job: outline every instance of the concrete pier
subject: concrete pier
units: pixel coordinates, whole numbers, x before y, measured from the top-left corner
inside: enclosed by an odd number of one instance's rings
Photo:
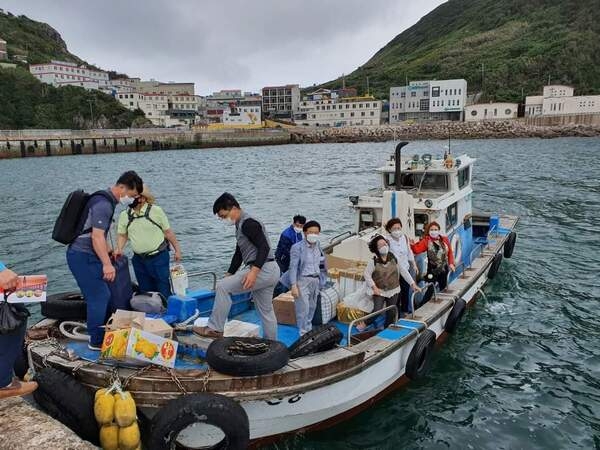
[[[0,400],[0,450],[29,450],[33,449],[72,450],[91,450],[98,449],[94,445],[81,439],[71,430],[51,417],[40,411],[20,397]]]
[[[214,131],[199,130],[139,129],[118,130],[0,130],[0,159],[68,155],[88,155],[110,153],[154,151],[169,149],[182,149],[286,144],[290,142],[290,132],[284,129],[237,130],[230,129]]]

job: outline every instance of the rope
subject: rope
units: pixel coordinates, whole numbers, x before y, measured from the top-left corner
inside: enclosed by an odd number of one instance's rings
[[[258,343],[254,344],[241,341],[234,341],[233,345],[231,345],[226,349],[230,355],[234,353],[245,355],[256,355],[264,353],[269,350],[269,344],[265,343]]]
[[[89,335],[85,334],[79,332],[80,329],[87,329],[87,325],[85,323],[72,321],[65,321],[60,323],[59,328],[60,332],[66,337],[70,339],[82,341],[89,341]],[[68,325],[73,327],[69,333],[66,328]]]

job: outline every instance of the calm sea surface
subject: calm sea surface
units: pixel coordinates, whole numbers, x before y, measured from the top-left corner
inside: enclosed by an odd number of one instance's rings
[[[381,449],[600,449],[600,242],[597,229],[600,206],[600,139],[534,140],[454,141],[453,153],[465,152],[478,159],[474,173],[474,204],[477,209],[520,215],[519,236],[513,259],[504,261],[499,275],[485,288],[485,295],[468,313],[461,327],[434,355],[431,374],[426,380],[408,385],[353,419],[329,430],[291,438],[272,447],[280,449]],[[393,150],[393,143],[360,143],[180,151],[12,160],[0,161],[0,259],[20,273],[47,273],[54,293],[76,288],[65,262],[65,248],[50,239],[53,222],[67,194],[77,187],[90,191],[111,185],[122,171],[136,169],[155,192],[181,242],[187,269],[226,271],[234,247],[233,230],[220,224],[212,215],[212,202],[225,189],[235,195],[243,206],[264,221],[275,245],[278,234],[297,212],[322,222],[324,236],[331,237],[352,227],[353,219],[346,198],[379,184],[373,169],[381,165]],[[406,149],[406,153],[440,152],[442,142],[415,142]]]

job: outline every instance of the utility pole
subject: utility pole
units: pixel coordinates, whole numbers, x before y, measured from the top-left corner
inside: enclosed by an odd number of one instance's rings
[[[483,62],[481,65],[482,78],[481,85],[482,98],[484,97],[485,79],[485,66]]]
[[[342,89],[345,89],[346,85],[345,87],[345,74],[342,74]]]
[[[370,93],[369,86],[369,76],[366,77],[367,91],[367,95],[368,97]]]

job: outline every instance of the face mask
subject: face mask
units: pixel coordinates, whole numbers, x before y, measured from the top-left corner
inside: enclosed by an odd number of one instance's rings
[[[224,223],[229,226],[235,225],[235,220],[234,222],[231,218],[227,217],[227,218],[222,219],[223,223]]]
[[[311,244],[313,244],[317,243],[319,239],[319,235],[317,234],[307,234],[306,237],[307,242]]]
[[[434,239],[437,239],[439,236],[439,231],[437,230],[432,230],[429,232],[429,236]]]
[[[135,198],[131,204],[128,206],[133,209],[140,205],[140,198],[138,197],[139,198]]]
[[[378,251],[381,256],[386,256],[388,254],[389,250],[389,246],[386,245],[379,248]]]
[[[303,228],[301,227],[293,227],[295,232],[297,233],[301,233],[303,230]]]
[[[120,202],[122,205],[129,206],[135,201],[135,199],[126,195],[120,198]]]
[[[402,231],[400,230],[395,230],[391,231],[392,238],[393,237],[397,239],[401,237],[402,235]]]

